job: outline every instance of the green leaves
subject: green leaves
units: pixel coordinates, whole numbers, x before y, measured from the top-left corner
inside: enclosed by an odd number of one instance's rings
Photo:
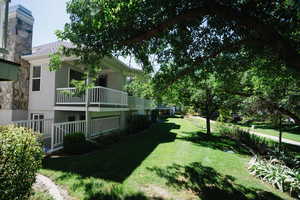
[[[35,181],[35,177],[37,172],[41,165],[43,154],[40,141],[40,136],[37,134],[26,128],[19,128],[11,126],[0,126],[0,194],[0,199],[8,199],[23,200],[28,199],[31,193],[31,189],[32,185]]]

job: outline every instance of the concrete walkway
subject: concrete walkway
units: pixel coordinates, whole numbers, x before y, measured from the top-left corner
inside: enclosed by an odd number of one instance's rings
[[[279,137],[275,136],[268,135],[254,131],[250,129],[248,129],[249,131],[249,133],[259,136],[267,138],[277,142],[279,141]],[[298,146],[300,147],[300,142],[295,141],[293,140],[282,138],[282,142],[285,143]],[[205,118],[197,116],[189,116],[192,118],[197,119],[206,120]],[[211,120],[211,124],[216,123],[216,121]]]

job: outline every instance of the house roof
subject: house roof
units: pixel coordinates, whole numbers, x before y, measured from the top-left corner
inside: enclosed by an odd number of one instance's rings
[[[57,52],[61,46],[68,47],[66,48],[71,48],[75,46],[68,42],[58,41],[56,41],[58,42],[54,42],[42,45],[37,46],[32,48],[32,54],[29,56],[34,56],[49,55]]]
[[[57,52],[61,46],[63,46],[67,48],[73,48],[75,47],[72,43],[68,42],[61,41],[57,41],[55,42],[54,42],[46,44],[33,47],[31,55],[28,55],[22,56],[23,59],[28,60],[32,60],[38,58],[43,58],[41,57],[49,58],[49,54],[50,55]],[[139,73],[137,74],[142,74],[142,70],[130,67],[126,64],[117,58],[115,57],[104,57],[104,59],[103,59],[106,63],[113,64],[114,64],[120,68],[124,69],[128,72]]]

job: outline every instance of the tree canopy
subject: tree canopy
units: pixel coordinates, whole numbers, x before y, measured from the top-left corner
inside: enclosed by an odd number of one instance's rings
[[[300,30],[300,11],[299,0],[275,0],[271,1],[259,0],[174,0],[170,1],[150,0],[70,0],[67,7],[67,11],[70,15],[71,22],[65,25],[64,30],[57,33],[60,39],[72,41],[76,48],[70,49],[65,49],[65,53],[77,55],[86,62],[91,61],[90,57],[101,57],[107,55],[134,55],[137,60],[142,63],[146,71],[152,71],[152,59],[155,54],[155,62],[161,65],[172,63],[172,77],[176,79],[192,72],[197,69],[210,58],[214,58],[223,53],[233,53],[245,49],[256,55],[260,55],[287,65],[289,69],[300,72]]]

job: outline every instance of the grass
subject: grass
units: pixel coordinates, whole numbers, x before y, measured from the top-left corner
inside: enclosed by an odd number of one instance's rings
[[[276,130],[270,126],[265,124],[259,124],[261,125],[256,125],[254,131],[256,131],[256,132],[268,135],[279,137],[279,132],[280,131]],[[283,131],[283,138],[295,141],[300,142],[300,128],[298,127],[291,130],[289,130]],[[247,126],[239,125],[244,128],[249,128],[249,126]]]
[[[45,192],[34,190],[32,196],[28,199],[31,200],[55,200],[50,196],[51,195]]]
[[[250,159],[249,152],[233,141],[216,135],[207,136],[202,129],[185,119],[172,118],[162,123],[156,124],[148,130],[141,134],[126,138],[108,148],[85,155],[61,158],[50,158],[46,159],[41,173],[47,176],[68,190],[72,196],[78,199],[91,200],[107,200],[111,199],[118,200],[129,200],[134,199],[138,200],[197,199],[292,199],[286,194],[278,191],[250,175],[247,169],[247,164]]]

